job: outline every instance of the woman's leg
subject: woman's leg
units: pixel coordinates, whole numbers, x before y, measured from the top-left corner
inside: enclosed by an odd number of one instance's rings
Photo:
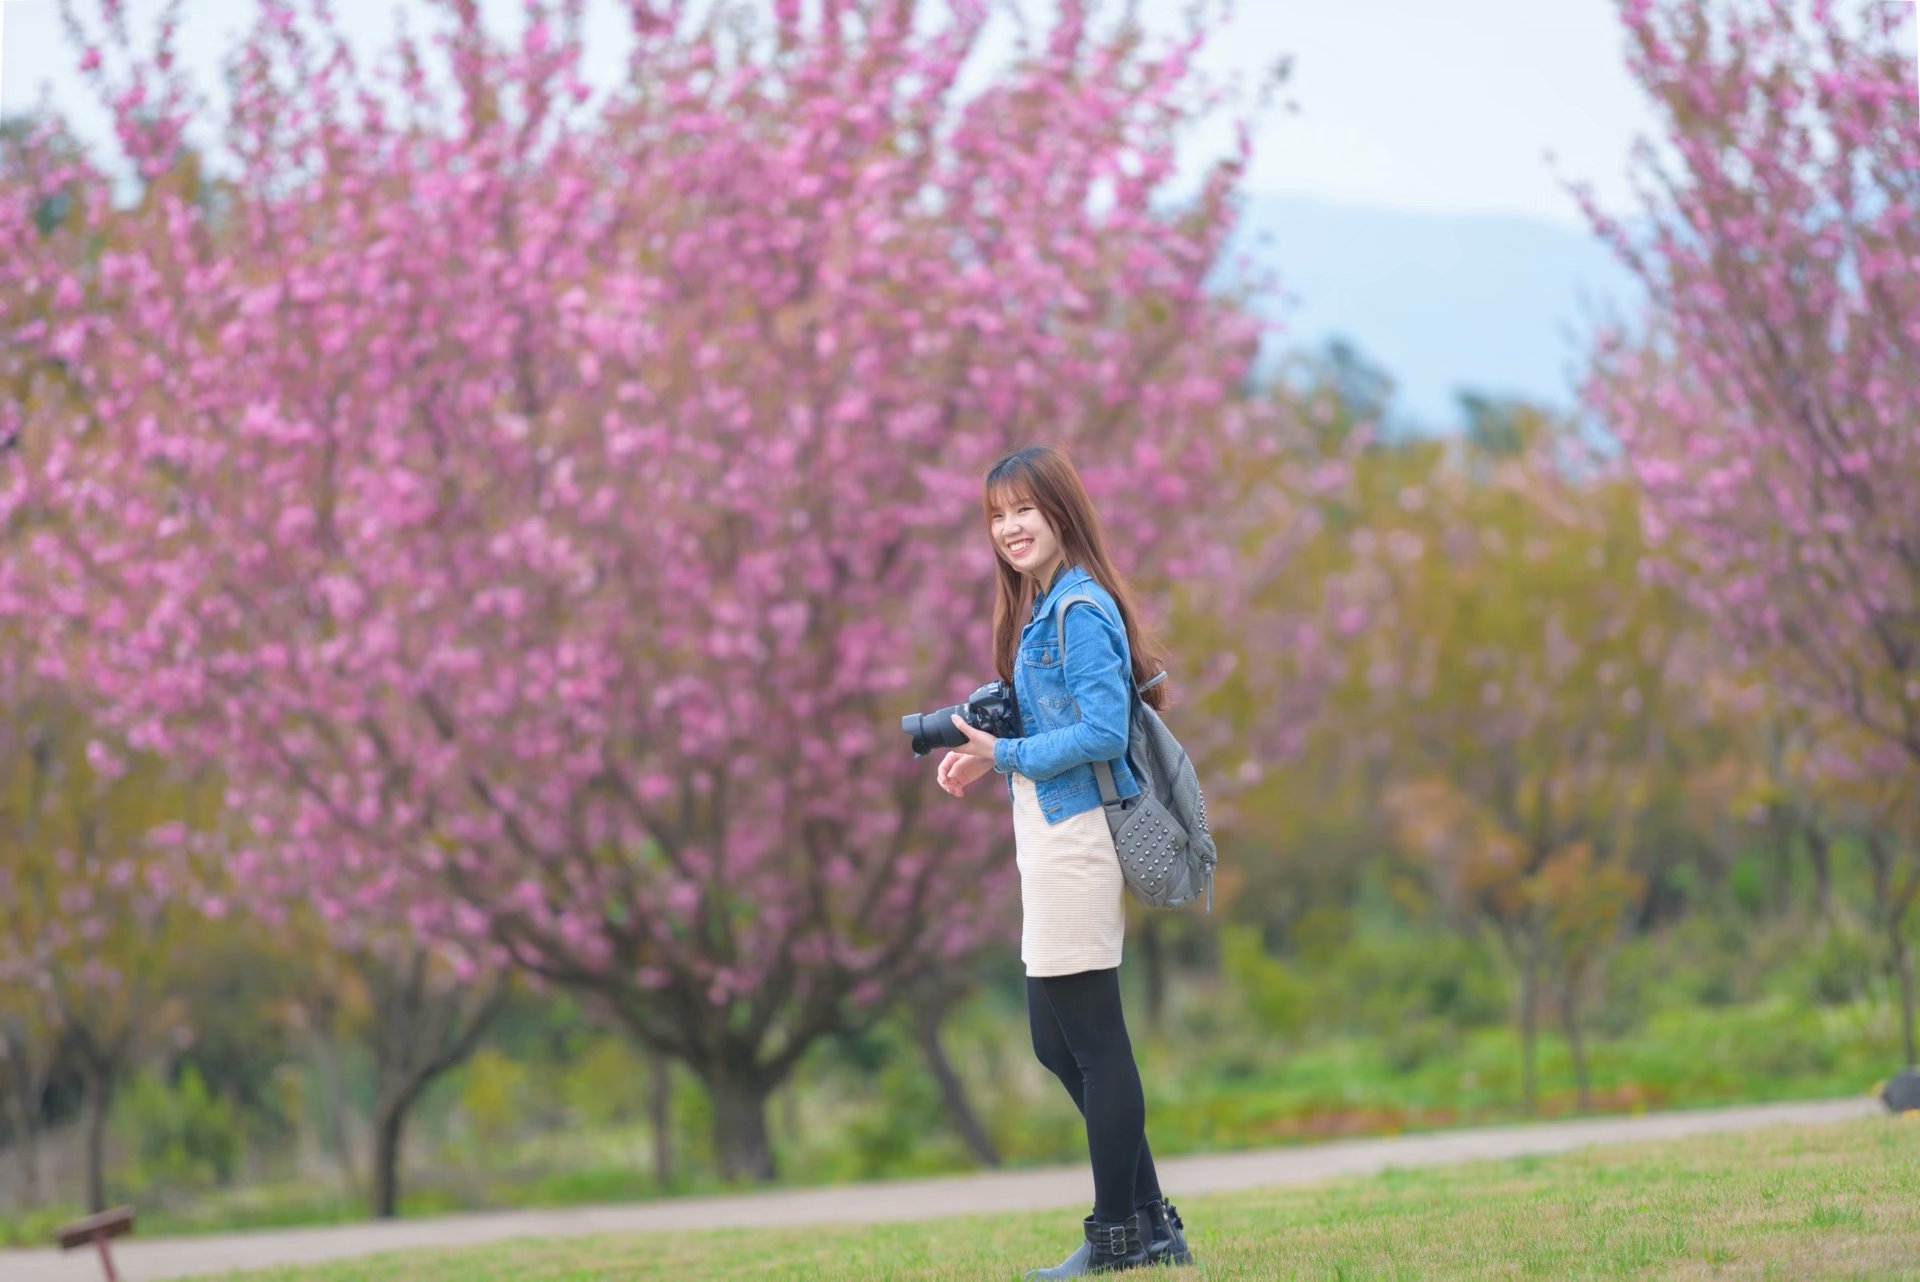
[[[1037,1059],[1061,1080],[1085,1119],[1096,1188],[1095,1217],[1108,1222],[1121,1219],[1162,1194],[1144,1133],[1144,1098],[1125,1025],[1115,968],[1053,977],[1027,977],[1028,1006],[1033,1044]]]

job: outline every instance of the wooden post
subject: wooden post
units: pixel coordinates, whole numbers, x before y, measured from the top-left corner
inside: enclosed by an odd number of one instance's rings
[[[104,1211],[64,1226],[57,1231],[57,1241],[62,1250],[70,1250],[92,1243],[96,1247],[101,1259],[107,1282],[120,1282],[108,1245],[110,1239],[130,1232],[135,1218],[133,1209],[129,1206],[122,1206]]]

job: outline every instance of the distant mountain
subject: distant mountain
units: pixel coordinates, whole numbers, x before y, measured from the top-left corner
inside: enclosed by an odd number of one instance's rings
[[[1609,309],[1631,319],[1643,297],[1639,284],[1596,237],[1541,220],[1505,215],[1431,214],[1335,203],[1306,197],[1250,193],[1225,259],[1249,253],[1258,269],[1274,273],[1291,303],[1278,312],[1288,325],[1277,346],[1317,348],[1342,336],[1395,380],[1396,390],[1387,420],[1397,428],[1426,432],[1455,430],[1461,418],[1455,398],[1459,390],[1515,395],[1570,409],[1588,332]]]

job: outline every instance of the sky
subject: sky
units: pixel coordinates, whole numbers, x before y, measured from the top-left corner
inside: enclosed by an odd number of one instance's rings
[[[1627,158],[1635,135],[1652,133],[1652,116],[1626,71],[1613,0],[1239,0],[1201,62],[1210,73],[1252,85],[1278,58],[1291,56],[1292,72],[1273,106],[1257,118],[1247,190],[1418,212],[1519,214],[1574,228],[1584,226],[1564,182],[1589,181],[1610,210],[1631,206]],[[0,115],[26,110],[47,94],[87,138],[107,139],[107,120],[73,70],[74,55],[59,20],[59,0],[0,0]],[[182,56],[204,85],[213,85],[221,51],[253,10],[250,0],[189,0],[182,25]],[[417,29],[431,24],[431,9],[420,0],[333,0],[343,23],[367,48],[391,30],[395,10],[408,10]],[[622,64],[615,0],[589,0],[590,45],[589,78],[611,84]],[[1193,172],[1231,144],[1231,118],[1224,113],[1192,135],[1183,158]],[[1191,0],[1139,0],[1141,14],[1153,32],[1178,33]],[[996,51],[1012,48],[1013,24],[1001,18],[972,70],[989,75]],[[504,31],[518,25],[519,0],[482,0],[483,9]],[[162,8],[157,0],[127,0],[138,31]]]
[[[1580,228],[1585,223],[1545,157],[1551,149],[1565,177],[1592,182],[1609,209],[1628,203],[1627,161],[1634,136],[1653,133],[1653,117],[1625,69],[1623,44],[1610,0],[1269,0],[1242,5],[1216,65],[1235,69],[1284,51],[1294,57],[1286,95],[1298,105],[1298,114],[1273,113],[1255,139],[1255,161],[1245,184],[1252,190],[1413,212],[1519,214]]]

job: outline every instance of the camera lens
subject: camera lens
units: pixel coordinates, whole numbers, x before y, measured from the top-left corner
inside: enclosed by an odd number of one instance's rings
[[[954,705],[928,713],[907,714],[901,718],[901,730],[912,737],[912,746],[915,757],[924,755],[934,747],[957,747],[965,742],[965,736],[952,724],[951,717],[963,712],[963,705]]]

